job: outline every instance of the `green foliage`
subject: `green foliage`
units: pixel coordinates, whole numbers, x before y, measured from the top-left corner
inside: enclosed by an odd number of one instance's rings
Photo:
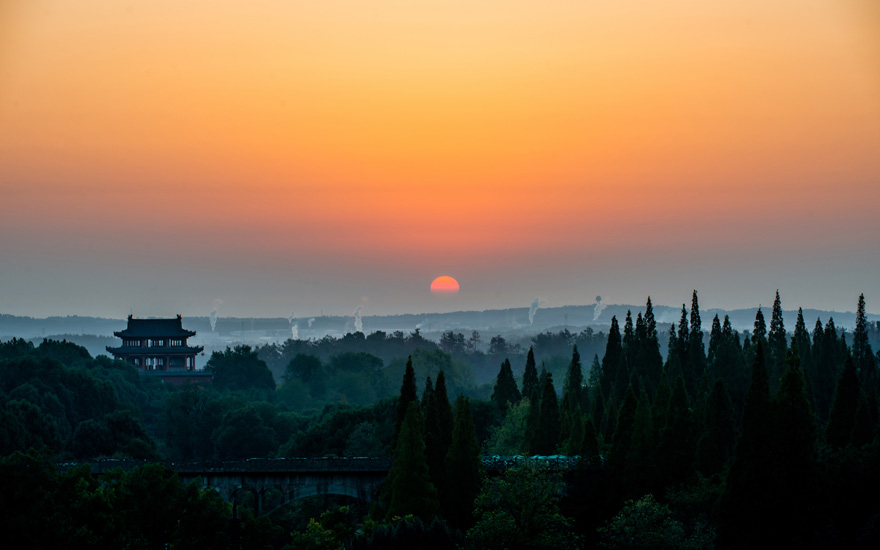
[[[446,456],[445,467],[446,479],[440,492],[444,515],[452,525],[461,529],[472,525],[472,507],[483,481],[483,470],[481,460],[480,447],[477,441],[469,400],[463,396],[458,396],[455,408],[455,425],[452,436],[452,443]]]
[[[499,371],[491,398],[498,406],[502,411],[506,410],[510,404],[518,402],[522,398],[513,375],[511,365],[509,360],[505,359]]]
[[[0,408],[0,454],[4,455],[17,451],[26,450],[30,448],[41,449],[45,446],[56,453],[60,448],[57,425],[52,417],[47,415],[37,406],[28,401],[18,400],[13,400],[5,403],[4,407]]]
[[[437,382],[435,388],[431,391],[426,406],[424,431],[425,435],[426,457],[432,482],[435,487],[440,487],[446,480],[446,457],[453,440],[454,418],[453,411],[449,401],[446,387],[444,370],[437,374]]]
[[[373,524],[368,521],[364,528],[364,532],[355,538],[352,546],[352,550],[455,550],[461,547],[463,537],[460,531],[450,528],[445,521],[436,518],[427,524],[417,517],[408,515],[383,524]]]
[[[175,473],[157,464],[144,466],[127,473],[117,470],[94,479],[87,467],[74,469],[63,474],[44,456],[32,452],[28,454],[15,453],[0,460],[0,475],[4,480],[4,491],[0,491],[0,509],[5,510],[0,520],[0,526],[8,538],[27,548],[130,548],[159,549],[169,547],[188,549],[225,547],[229,544],[226,531],[230,507],[212,490],[203,491],[196,484],[182,485]]]
[[[715,538],[714,529],[700,522],[689,530],[681,521],[675,519],[670,508],[655,501],[652,495],[648,494],[637,501],[627,501],[623,509],[600,530],[602,538],[600,548],[640,550],[675,549],[713,549]]]
[[[730,400],[723,383],[720,379],[714,385],[711,393],[708,397],[708,401],[704,406],[704,411],[701,423],[701,434],[697,443],[695,462],[696,468],[706,476],[721,473],[732,453],[736,435],[733,411]]]
[[[548,373],[544,380],[540,405],[540,413],[538,429],[535,439],[534,447],[530,450],[530,454],[545,455],[554,455],[559,444],[560,430],[560,416],[558,402],[551,375]]]
[[[488,479],[484,485],[475,502],[476,523],[467,533],[467,548],[477,550],[559,550],[574,549],[578,547],[578,537],[574,534],[571,520],[562,515],[559,508],[562,483],[558,476],[544,471],[529,469],[513,469],[505,472],[502,476]]]
[[[438,514],[439,508],[436,489],[431,482],[425,455],[425,447],[422,435],[422,423],[418,401],[410,401],[394,450],[393,464],[387,480],[390,493],[386,521],[398,516],[403,516],[411,514],[424,520],[430,520]]]
[[[394,426],[395,399],[387,399],[367,407],[360,407],[339,403],[326,405],[321,413],[313,418],[293,418],[295,425],[292,436],[280,448],[278,454],[285,457],[360,456],[390,456],[392,434]]]
[[[291,533],[292,542],[286,546],[284,550],[337,550],[341,548],[349,548],[354,537],[356,522],[351,510],[347,505],[330,510],[326,510],[322,513],[319,520],[311,518],[304,532],[295,532]]]
[[[615,381],[617,380],[623,354],[622,341],[616,316],[612,316],[610,329],[607,340],[605,353],[602,360],[600,381],[602,394],[608,399],[612,396],[622,398],[622,394],[618,396],[616,392],[612,393],[615,388]]]
[[[222,390],[242,390],[252,388],[271,390],[275,390],[275,384],[272,374],[267,365],[249,345],[238,345],[231,349],[227,347],[225,351],[213,352],[204,369],[213,372],[213,386]]]
[[[107,375],[125,372],[117,369],[118,363],[101,358],[95,361],[83,356],[79,347],[64,343],[46,344],[58,355],[68,354],[81,359],[76,368],[68,368],[51,357],[36,357],[38,350],[15,343],[6,347],[7,353],[31,351],[34,355],[19,355],[15,358],[0,361],[0,395],[5,396],[0,412],[4,420],[0,429],[0,451],[7,453],[45,445],[56,453],[71,452],[82,458],[120,454],[142,458],[156,458],[155,444],[140,420],[135,403],[121,403],[117,397],[119,392],[142,403],[150,403],[152,398],[137,378],[130,382]],[[97,436],[91,440],[98,446],[83,445],[89,438],[86,434]]]
[[[644,388],[641,392],[635,413],[630,444],[625,460],[626,477],[631,493],[640,494],[644,489],[648,488],[654,479],[655,451],[654,433],[651,415],[651,406]]]
[[[418,402],[416,384],[415,372],[412,363],[412,357],[407,358],[406,368],[402,380],[400,392],[397,402],[397,411],[393,442],[396,444],[397,439],[401,430],[403,422],[408,410],[409,406],[412,402]]]
[[[530,347],[527,357],[522,380],[522,396],[534,400],[540,398],[540,389],[536,364],[533,349],[534,348]]]
[[[531,405],[529,398],[523,398],[520,402],[511,406],[500,425],[493,427],[490,437],[486,441],[484,446],[486,455],[510,456],[527,453],[526,440],[527,422]]]
[[[826,430],[826,441],[831,448],[840,449],[849,444],[856,418],[856,414],[859,404],[861,392],[858,376],[852,358],[848,357],[843,371],[840,376],[835,393],[834,400]]]

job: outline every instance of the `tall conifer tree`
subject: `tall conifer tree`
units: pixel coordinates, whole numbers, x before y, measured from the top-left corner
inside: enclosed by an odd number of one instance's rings
[[[787,345],[787,339],[784,326],[780,295],[777,289],[773,305],[768,336],[768,343],[770,354],[770,363],[768,366],[768,374],[771,390],[771,394],[776,392],[785,366],[785,362]]]
[[[519,402],[521,396],[512,372],[510,361],[505,359],[499,371],[491,398],[498,406],[502,411],[506,411],[509,405]]]
[[[453,420],[453,413],[448,397],[445,380],[445,373],[441,370],[438,374],[436,383],[425,411],[425,435],[426,457],[432,482],[437,488],[442,487],[445,480],[445,458],[452,440]]]
[[[611,397],[613,386],[617,378],[617,372],[620,365],[623,352],[622,347],[622,341],[616,316],[612,316],[611,323],[606,344],[606,349],[602,361],[602,372],[600,381],[602,392],[606,399]]]
[[[870,345],[867,330],[866,308],[864,294],[860,294],[857,307],[855,330],[853,334],[852,351],[853,360],[861,382],[866,389],[866,393],[873,394],[877,392],[878,376],[876,365],[876,359]]]
[[[540,395],[540,389],[537,369],[533,349],[530,345],[528,353],[522,381],[522,396],[534,400],[538,399]]]
[[[775,459],[774,480],[776,493],[781,501],[777,511],[777,519],[781,533],[804,533],[814,519],[812,515],[819,507],[814,503],[821,497],[818,493],[818,468],[816,448],[816,419],[808,399],[797,348],[787,350],[786,366],[774,404],[776,427],[771,453]],[[809,539],[809,535],[800,535],[800,538]]]
[[[560,430],[560,417],[558,401],[552,379],[552,375],[548,372],[544,380],[540,404],[540,414],[539,433],[537,434],[535,454],[544,455],[549,455],[556,454],[556,450],[559,444]]]
[[[406,413],[411,402],[418,402],[415,375],[412,363],[412,358],[410,355],[407,360],[406,367],[397,404],[397,414],[393,441],[396,442]]]
[[[412,400],[407,408],[394,451],[393,463],[389,476],[390,497],[386,521],[397,516],[414,515],[425,521],[430,520],[438,514],[439,508],[436,489],[431,482],[425,455],[425,447],[422,435],[422,422],[417,401]]]
[[[660,348],[651,298],[649,296],[646,303],[645,318],[645,326],[646,334],[644,358],[645,363],[644,368],[648,382],[648,389],[649,397],[653,398],[659,385],[663,372],[663,360]]]
[[[826,430],[826,443],[834,449],[844,448],[849,444],[854,425],[861,396],[860,383],[851,357],[846,360],[844,369],[840,376],[835,392],[833,404]]]
[[[723,468],[732,453],[736,435],[732,405],[722,380],[717,380],[714,385],[704,409],[704,415],[702,421],[702,434],[697,444],[696,459],[697,469],[703,474],[707,476],[722,472]]]
[[[742,427],[727,476],[721,502],[720,536],[727,542],[743,544],[758,540],[758,526],[765,532],[774,530],[774,518],[777,512],[773,476],[774,463],[771,451],[776,433],[774,409],[770,396],[769,385],[765,364],[764,339],[759,336],[756,340],[756,348],[753,359],[751,380],[745,401],[743,412]],[[749,529],[743,529],[742,525],[749,525]]]
[[[703,336],[697,291],[693,290],[692,301],[690,316],[690,328],[687,347],[688,357],[688,371],[686,371],[691,380],[685,380],[687,390],[690,395],[698,395],[701,389],[706,383],[706,357],[705,346],[703,340]]]
[[[446,458],[447,481],[443,488],[444,515],[454,527],[465,529],[473,525],[473,503],[482,486],[483,473],[480,449],[477,439],[470,404],[466,397],[461,395],[456,399],[455,412],[455,425],[452,437],[452,443]]]
[[[626,477],[630,496],[644,495],[649,489],[650,485],[654,479],[655,453],[656,449],[654,445],[654,432],[651,414],[651,405],[646,392],[642,389],[635,413],[630,444],[626,458]]]

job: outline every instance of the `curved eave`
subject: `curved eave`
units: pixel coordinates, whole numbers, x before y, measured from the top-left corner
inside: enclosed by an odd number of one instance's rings
[[[114,331],[114,336],[121,338],[144,339],[169,338],[187,338],[195,336],[197,332],[184,329],[176,330],[172,332],[159,332],[146,334],[141,331],[131,331],[128,329],[120,331]]]
[[[111,347],[107,346],[105,349],[112,354],[117,355],[142,355],[146,356],[181,355],[194,355],[200,353],[205,349],[201,346],[187,347],[162,347],[158,346],[150,347]]]

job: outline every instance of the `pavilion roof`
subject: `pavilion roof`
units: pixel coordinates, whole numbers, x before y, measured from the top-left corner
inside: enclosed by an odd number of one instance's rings
[[[179,314],[176,318],[166,319],[136,319],[131,316],[128,319],[128,325],[125,330],[114,332],[117,337],[136,338],[186,338],[196,335],[195,331],[190,331],[182,328],[182,319]]]

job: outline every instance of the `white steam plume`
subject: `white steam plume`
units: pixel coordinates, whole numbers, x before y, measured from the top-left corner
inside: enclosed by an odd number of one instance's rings
[[[602,296],[596,295],[596,303],[594,307],[594,314],[593,321],[597,321],[602,312],[606,308],[606,304],[602,300]]]
[[[314,323],[316,319],[314,318],[310,318],[308,321],[308,328],[311,329],[313,324]]]
[[[529,312],[529,321],[530,325],[533,324],[534,317],[539,307],[545,303],[545,302],[536,297],[531,304]]]
[[[298,326],[295,322],[295,315],[292,311],[288,317],[291,330],[291,339],[296,340],[298,337]]]
[[[213,304],[213,308],[210,314],[210,323],[212,334],[215,330],[217,319],[217,311],[219,307],[223,304],[223,300],[218,298],[214,300]]]
[[[359,305],[354,312],[354,323],[356,332],[363,332],[363,325],[360,312],[363,306]]]

